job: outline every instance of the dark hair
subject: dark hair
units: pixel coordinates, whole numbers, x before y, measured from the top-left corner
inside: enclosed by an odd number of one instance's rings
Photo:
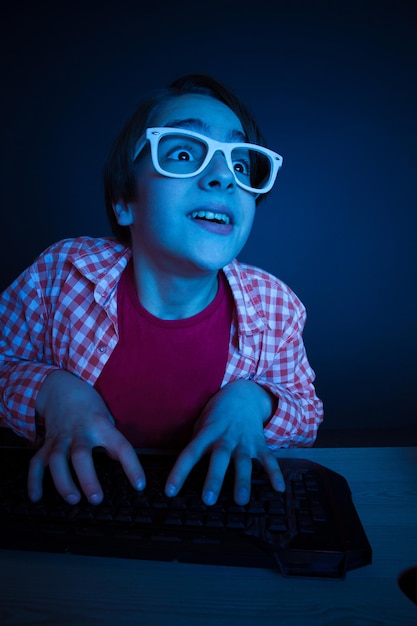
[[[156,109],[170,99],[188,94],[196,94],[207,95],[224,103],[233,111],[240,120],[248,141],[266,147],[266,142],[254,118],[242,102],[226,87],[211,77],[200,74],[189,74],[174,81],[166,88],[153,92],[146,98],[142,102],[116,139],[113,145],[103,171],[105,200],[107,214],[113,233],[122,244],[130,244],[130,232],[128,226],[119,226],[112,207],[117,201],[132,202],[136,197],[136,175],[133,157],[135,145],[148,126],[150,118]],[[258,202],[267,194],[263,194],[257,198]]]

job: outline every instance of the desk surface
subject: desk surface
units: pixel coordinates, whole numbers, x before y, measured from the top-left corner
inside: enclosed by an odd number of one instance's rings
[[[310,458],[331,468],[345,476],[351,488],[355,504],[373,549],[373,564],[348,573],[344,581],[287,579],[270,570],[196,565],[10,551],[0,551],[0,623],[4,626],[38,624],[56,626],[117,624],[198,626],[202,624],[227,626],[237,624],[244,626],[281,624],[285,626],[364,625],[417,626],[417,607],[399,589],[396,578],[404,569],[417,564],[417,447],[386,448],[315,448],[307,450],[281,450],[280,456]]]

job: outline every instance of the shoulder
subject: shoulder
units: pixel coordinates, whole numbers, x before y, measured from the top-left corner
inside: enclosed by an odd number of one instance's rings
[[[237,308],[238,318],[242,320],[249,320],[256,325],[255,319],[263,320],[269,328],[281,328],[285,325],[304,325],[306,314],[305,308],[301,301],[291,288],[284,282],[272,274],[255,266],[234,260],[223,269],[233,294]]]
[[[80,273],[88,279],[95,282],[105,275],[117,268],[116,274],[120,273],[125,265],[130,254],[130,250],[112,238],[82,237],[61,240],[53,244],[43,251],[28,269],[29,275],[34,282],[40,284],[45,288],[47,284],[63,284],[74,272]]]
[[[38,258],[44,258],[67,259],[73,262],[77,259],[86,256],[94,257],[95,255],[108,257],[114,255],[116,256],[124,252],[126,248],[114,239],[109,237],[96,238],[85,236],[79,236],[81,237],[64,239],[54,243],[44,250]]]
[[[234,260],[223,269],[232,287],[237,287],[238,289],[251,294],[252,298],[265,302],[272,301],[277,305],[277,301],[292,307],[304,309],[302,302],[290,287],[283,281],[274,275],[262,269],[255,266]]]

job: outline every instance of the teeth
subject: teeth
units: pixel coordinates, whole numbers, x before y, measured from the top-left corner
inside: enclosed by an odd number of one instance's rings
[[[194,211],[191,215],[191,219],[204,219],[212,221],[216,221],[221,223],[228,224],[230,223],[230,218],[226,214],[209,211],[199,210],[201,211]]]

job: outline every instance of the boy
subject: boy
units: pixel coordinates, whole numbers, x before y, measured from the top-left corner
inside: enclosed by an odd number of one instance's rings
[[[305,309],[290,289],[273,276],[235,260],[249,236],[257,204],[272,186],[283,159],[267,148],[255,121],[233,93],[209,77],[190,74],[149,98],[140,106],[115,142],[104,172],[107,212],[116,238],[77,238],[52,245],[3,293],[0,304],[0,420],[19,434],[42,444],[32,459],[28,480],[29,495],[34,502],[41,497],[44,469],[48,464],[57,489],[66,501],[74,504],[81,498],[68,466],[70,458],[83,492],[92,504],[101,502],[103,494],[93,466],[92,449],[99,445],[120,462],[134,488],[143,489],[147,480],[133,447],[174,448],[181,451],[166,482],[166,494],[176,495],[193,466],[207,452],[211,458],[202,496],[207,505],[215,502],[231,459],[235,467],[234,498],[239,505],[249,501],[252,457],[261,460],[275,489],[285,489],[273,448],[313,444],[322,416],[322,405],[313,388],[314,375],[308,363],[301,335],[305,320]]]

